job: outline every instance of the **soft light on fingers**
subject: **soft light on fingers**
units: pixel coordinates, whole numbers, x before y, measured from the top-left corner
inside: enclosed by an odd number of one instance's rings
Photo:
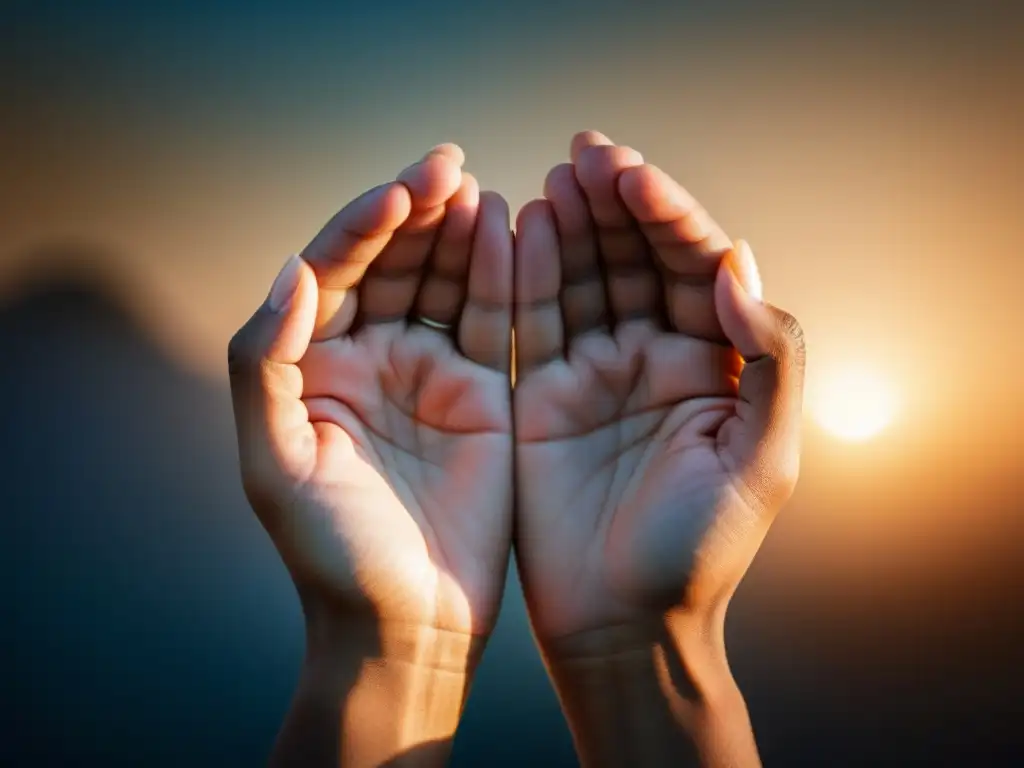
[[[424,159],[432,155],[442,155],[447,157],[461,167],[465,162],[465,154],[461,147],[453,143],[442,143],[432,148],[424,157]]]
[[[308,351],[316,315],[317,285],[312,269],[300,257],[290,257],[276,278],[266,301],[234,337],[229,345],[229,373],[245,484],[248,490],[260,493],[278,488],[308,474],[315,454],[308,419],[301,401],[303,381],[298,364]]]
[[[392,182],[372,189],[351,202],[330,220],[302,252],[301,257],[313,268],[319,287],[318,309],[313,338],[317,340],[336,336],[347,331],[356,313],[356,295],[351,289],[358,283],[373,260],[381,253],[396,231],[407,219],[413,207],[409,191],[404,185]]]
[[[617,322],[637,318],[661,318],[663,302],[659,289],[659,275],[650,252],[650,246],[640,230],[637,220],[621,199],[618,189],[618,178],[630,169],[642,165],[643,159],[640,153],[628,147],[616,146],[591,146],[581,151],[575,165],[576,176],[586,196],[596,228],[600,255],[606,280],[608,300],[612,315]]]
[[[559,243],[561,270],[561,298],[566,334],[569,339],[591,330],[609,327],[609,315],[604,277],[600,261],[596,233],[586,198],[576,178],[574,167],[570,162],[552,168],[545,180],[544,194],[550,203],[554,214]]]
[[[681,333],[699,338],[721,342],[726,340],[715,311],[714,281],[724,254],[731,246],[730,240],[690,193],[664,172],[653,165],[644,165],[624,172],[619,179],[618,186],[621,199],[636,219],[663,272],[665,286],[664,295],[666,314],[671,327]]]
[[[723,327],[730,341],[746,361],[779,354],[779,335],[771,316],[762,300],[749,289],[751,265],[755,263],[752,250],[744,240],[738,240],[734,248],[727,253],[715,284],[716,307]],[[761,283],[758,277],[757,283],[758,289]]]
[[[743,287],[740,274],[743,262],[753,260],[748,245],[741,241],[727,256],[716,282],[716,301],[722,325],[730,341],[746,362],[739,379],[739,398],[744,407],[738,410],[739,420],[731,423],[731,429],[719,434],[719,443],[735,465],[744,471],[754,504],[769,512],[776,511],[792,491],[799,472],[805,350],[802,330],[793,316],[758,299]]]
[[[397,179],[409,189],[412,211],[368,270],[359,290],[359,315],[361,323],[392,322],[403,319],[411,312],[421,285],[432,248],[437,240],[446,212],[446,204],[461,185],[462,175],[459,165],[462,159],[461,151],[454,145],[443,145],[429,153],[419,162],[404,170]],[[454,159],[448,154],[457,150],[458,154]]]
[[[517,378],[527,374],[533,369],[553,359],[564,358],[565,346],[562,312],[559,300],[561,281],[558,236],[551,204],[546,200],[534,200],[524,206],[517,217],[515,244],[515,341]]]
[[[310,265],[298,256],[291,256],[278,277],[268,299],[268,303],[273,304],[275,298],[273,294],[279,283],[284,281],[289,286],[294,285],[291,295],[278,311],[283,316],[281,329],[268,348],[266,356],[270,362],[290,365],[298,363],[306,353],[311,343],[317,317],[318,291],[316,276]],[[301,395],[301,388],[292,394],[297,397]]]
[[[623,203],[640,224],[641,229],[665,267],[674,273],[686,276],[713,276],[724,253],[731,247],[731,243],[720,226],[714,221],[690,193],[662,170],[653,165],[646,164],[623,172],[618,181],[618,190]]]
[[[408,188],[411,198],[413,208],[417,210],[429,209],[443,204],[455,193],[461,182],[461,163],[445,152],[430,152],[421,161],[407,168],[400,173],[396,180]]]
[[[591,146],[612,145],[614,143],[609,137],[602,133],[594,130],[585,130],[574,135],[571,140],[570,145],[570,157],[573,163],[576,162],[580,153],[584,149]]]
[[[478,183],[472,175],[464,172],[460,188],[447,203],[443,225],[429,262],[428,269],[417,297],[413,315],[444,324],[450,325],[455,323],[466,297],[468,275],[473,238],[480,206],[480,192]]]
[[[480,194],[479,210],[470,258],[466,301],[459,321],[458,334],[459,347],[466,357],[480,364],[502,371],[508,371],[511,363],[512,308],[513,294],[513,239],[509,224],[509,210],[505,199],[493,191]]]
[[[629,169],[641,166],[644,162],[641,153],[629,147],[610,145],[594,145],[580,150],[574,163],[576,176],[586,196],[595,224],[599,227],[624,227],[635,223],[635,218],[620,198],[617,183],[620,175]]]
[[[741,284],[752,298],[764,302],[763,285],[759,268],[752,250],[746,241],[738,240],[732,253],[735,259],[733,265]]]

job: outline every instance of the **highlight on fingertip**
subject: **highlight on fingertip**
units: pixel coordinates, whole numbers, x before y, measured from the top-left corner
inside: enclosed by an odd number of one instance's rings
[[[748,242],[744,240],[738,240],[735,244],[733,253],[735,259],[733,263],[738,270],[737,276],[745,289],[751,297],[763,302],[763,285],[758,266],[752,250]]]
[[[422,158],[424,160],[433,155],[440,155],[448,157],[461,167],[465,162],[465,152],[459,145],[450,142],[446,142],[437,145],[430,149]]]
[[[269,308],[276,313],[281,312],[288,308],[295,293],[298,288],[301,276],[300,271],[303,262],[298,255],[294,254],[288,257],[274,281],[269,294],[268,300]]]
[[[581,151],[587,147],[601,145],[613,145],[614,143],[608,136],[598,131],[592,130],[585,130],[577,133],[573,136],[570,142],[570,158],[575,163]]]

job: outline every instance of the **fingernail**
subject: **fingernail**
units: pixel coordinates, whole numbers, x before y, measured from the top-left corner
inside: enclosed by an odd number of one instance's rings
[[[729,266],[739,283],[750,296],[760,302],[763,298],[763,287],[758,267],[751,248],[747,242],[741,240],[736,243],[733,251],[730,255]]]
[[[269,295],[269,307],[274,312],[280,312],[287,308],[298,287],[300,274],[301,260],[299,256],[293,254],[288,259],[275,279]]]
[[[750,246],[746,241],[742,241],[742,257],[745,262],[745,267],[748,277],[748,290],[751,295],[759,301],[763,301],[763,285],[758,266],[752,250]]]

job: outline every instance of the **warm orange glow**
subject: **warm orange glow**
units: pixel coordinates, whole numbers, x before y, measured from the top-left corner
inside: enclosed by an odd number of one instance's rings
[[[865,366],[846,366],[831,370],[822,379],[810,398],[811,414],[821,427],[834,436],[844,441],[857,442],[867,440],[877,435],[894,419],[898,406],[897,398],[893,387],[884,377]]]

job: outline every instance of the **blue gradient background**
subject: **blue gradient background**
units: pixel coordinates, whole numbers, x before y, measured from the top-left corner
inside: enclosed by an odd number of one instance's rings
[[[904,389],[906,404],[891,432],[866,446],[841,446],[809,424],[802,483],[735,598],[728,627],[730,655],[768,765],[1022,764],[1024,546],[1022,284],[1021,215],[1024,196],[1024,27],[1015,3],[783,2],[266,3],[193,2],[8,2],[0,5],[0,555],[4,570],[4,678],[8,705],[0,743],[2,765],[242,766],[263,763],[292,693],[302,650],[301,614],[286,572],[241,495],[223,357],[227,339],[261,299],[285,255],[298,249],[349,197],[393,175],[438,141],[459,141],[481,183],[504,193],[514,208],[538,193],[547,168],[564,159],[572,132],[593,127],[637,148],[689,185],[732,233],[754,242],[770,299],[800,317],[809,340],[810,376],[849,356],[878,362]],[[453,765],[574,765],[571,743],[528,631],[521,595],[514,578],[454,746]]]

